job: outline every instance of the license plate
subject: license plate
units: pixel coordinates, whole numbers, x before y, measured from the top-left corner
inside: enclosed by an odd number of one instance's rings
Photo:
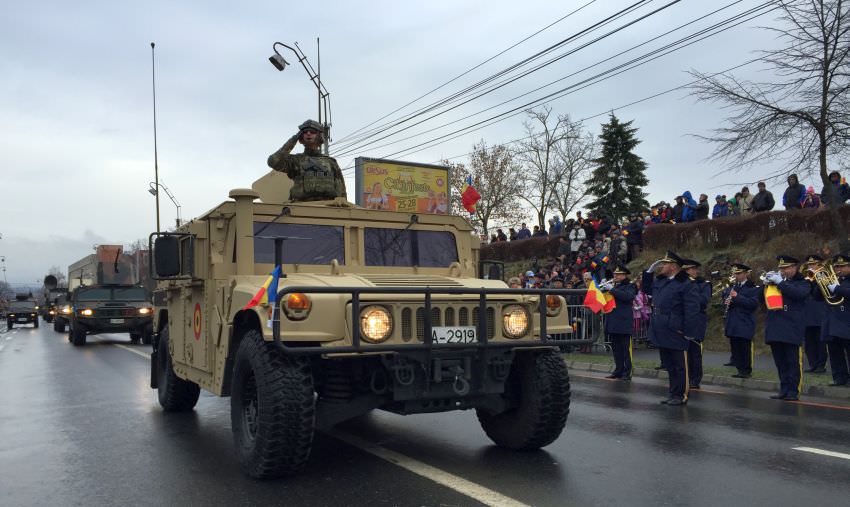
[[[124,323],[124,319],[122,318],[114,318],[110,319],[110,321],[111,324],[122,324]]]
[[[27,319],[25,318],[18,318],[17,321],[20,322],[27,322]]]
[[[476,330],[475,326],[434,326],[432,330],[433,343],[438,344],[461,343],[474,343],[477,341]]]

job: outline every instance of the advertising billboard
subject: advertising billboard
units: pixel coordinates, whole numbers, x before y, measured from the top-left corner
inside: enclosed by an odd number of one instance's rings
[[[355,159],[355,172],[356,204],[369,209],[417,213],[449,214],[449,167],[442,166],[360,157]]]

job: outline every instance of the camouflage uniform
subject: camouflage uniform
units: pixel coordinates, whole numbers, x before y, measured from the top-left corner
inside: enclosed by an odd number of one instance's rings
[[[268,158],[268,165],[275,170],[285,173],[293,182],[293,186],[290,192],[290,201],[306,201],[331,200],[338,197],[347,198],[344,180],[340,167],[334,158],[323,155],[319,149],[305,146],[305,151],[301,154],[292,155],[291,152],[301,137],[302,133],[305,129],[313,129],[324,135],[321,125],[314,121],[308,120],[299,127],[299,134],[290,139],[277,151]]]

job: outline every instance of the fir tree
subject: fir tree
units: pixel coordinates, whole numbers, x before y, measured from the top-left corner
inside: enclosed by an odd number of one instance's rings
[[[619,223],[630,214],[648,209],[649,205],[645,198],[648,194],[642,191],[649,181],[645,175],[647,164],[631,151],[641,142],[634,136],[638,129],[631,127],[632,121],[621,123],[612,112],[608,124],[602,125],[602,132],[599,137],[602,141],[602,156],[593,161],[597,165],[587,182],[588,194],[594,200],[588,204],[589,210],[597,216],[607,215],[611,219]]]

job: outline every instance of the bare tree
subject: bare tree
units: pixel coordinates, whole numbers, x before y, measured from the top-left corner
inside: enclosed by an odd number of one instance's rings
[[[552,207],[558,211],[563,219],[567,220],[568,216],[588,195],[587,179],[594,166],[594,160],[597,156],[595,137],[591,132],[585,131],[580,123],[571,123],[569,128],[572,133],[561,144],[556,146],[557,154],[563,167],[563,171],[560,177],[555,183],[555,189]]]
[[[522,219],[522,211],[519,205],[519,196],[522,190],[521,169],[510,150],[500,145],[488,147],[483,140],[474,146],[468,164],[443,162],[450,167],[452,195],[451,200],[452,213],[467,216],[471,215],[461,205],[461,192],[468,176],[472,176],[473,186],[481,196],[471,217],[472,224],[487,236],[492,225],[514,224]]]
[[[572,122],[568,115],[559,115],[554,119],[551,108],[545,107],[540,110],[532,110],[526,111],[531,121],[523,123],[529,138],[521,144],[516,153],[523,164],[524,182],[524,191],[520,196],[535,212],[538,224],[542,228],[546,227],[545,217],[548,211],[556,209],[565,217],[586,195],[584,183],[587,172],[592,166],[590,162],[594,148],[594,141],[592,135],[586,134],[580,122]]]
[[[774,82],[753,82],[741,81],[728,74],[710,76],[699,72],[691,73],[700,80],[693,86],[693,94],[701,101],[720,104],[732,112],[725,126],[715,130],[713,135],[700,137],[717,144],[713,157],[736,162],[736,171],[758,162],[778,159],[784,162],[783,173],[797,171],[810,174],[817,168],[830,203],[840,202],[828,177],[828,162],[847,150],[850,131],[850,22],[847,4],[841,0],[780,0],[778,4],[780,27],[766,28],[778,35],[784,47],[761,52],[763,60],[776,75]],[[843,251],[850,247],[845,225],[841,219],[836,204],[830,208],[830,222]]]

